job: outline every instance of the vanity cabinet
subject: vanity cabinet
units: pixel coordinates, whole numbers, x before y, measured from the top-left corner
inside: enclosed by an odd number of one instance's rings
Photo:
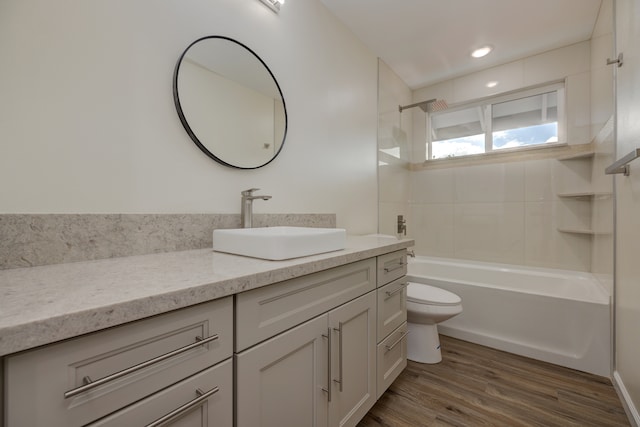
[[[386,390],[407,365],[407,308],[406,304],[408,283],[406,278],[407,268],[406,250],[401,250],[377,257],[378,284],[377,295],[377,343],[377,390],[376,399],[380,398]]]
[[[5,356],[0,374],[0,427],[77,427],[154,426],[279,427],[288,426],[355,427],[406,365],[406,253],[404,249],[308,274],[63,341]]]
[[[237,345],[241,348],[267,336],[266,330],[284,331],[240,352],[236,356],[236,423],[237,427],[326,426],[355,426],[376,401],[376,259],[370,259],[237,295],[236,313],[237,327]]]
[[[5,413],[6,427],[38,426],[59,427],[94,425],[137,425],[139,421],[147,424],[192,401],[192,406],[184,408],[182,420],[189,418],[210,419],[213,414],[223,422],[215,425],[232,426],[232,379],[233,305],[232,296],[187,308],[6,357],[5,362]],[[193,403],[200,389],[209,396]],[[189,425],[210,425],[203,422]],[[118,420],[137,420],[131,422]]]

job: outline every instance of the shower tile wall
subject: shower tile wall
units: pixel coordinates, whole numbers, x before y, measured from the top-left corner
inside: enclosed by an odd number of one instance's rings
[[[415,238],[417,254],[586,271],[592,271],[609,290],[612,280],[612,197],[604,195],[592,198],[560,197],[559,194],[594,191],[598,193],[611,193],[611,178],[601,172],[612,159],[612,135],[605,130],[612,114],[613,68],[606,66],[606,58],[615,56],[612,50],[612,0],[604,0],[591,40],[585,41],[468,75],[455,78],[410,92],[388,67],[380,63],[379,135],[392,135],[392,125],[402,129],[413,143],[408,153],[401,150],[401,156],[392,163],[379,166],[379,232],[395,235],[396,216],[400,214],[407,216],[408,236]],[[433,98],[446,99],[450,105],[528,86],[563,79],[567,86],[567,138],[570,145],[592,143],[596,154],[593,159],[564,161],[552,159],[428,169],[418,171],[410,166],[423,163],[426,137],[425,115],[414,112],[397,115],[396,106]],[[488,90],[484,84],[489,80],[500,80],[500,86]],[[565,231],[571,230],[594,229],[594,234]]]
[[[510,163],[471,166],[446,169],[425,170],[412,173],[411,185],[414,198],[410,203],[409,234],[416,239],[416,252],[425,255],[589,271],[591,259],[591,237],[587,235],[566,233],[557,230],[565,224],[571,224],[573,228],[590,227],[591,213],[588,203],[557,197],[558,189],[574,185],[582,185],[581,178],[557,160],[549,159]]]

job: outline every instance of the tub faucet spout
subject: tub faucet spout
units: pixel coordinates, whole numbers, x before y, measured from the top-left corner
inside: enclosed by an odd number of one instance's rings
[[[264,200],[268,200],[272,198],[272,196],[264,195],[254,195],[253,192],[258,191],[258,188],[250,188],[252,189],[245,190],[241,192],[242,197],[241,202],[241,228],[251,228],[253,227],[252,223],[253,215],[252,209],[253,205],[253,200],[260,199]]]

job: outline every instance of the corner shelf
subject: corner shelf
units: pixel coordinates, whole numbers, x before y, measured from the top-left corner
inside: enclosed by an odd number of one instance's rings
[[[589,159],[593,158],[595,155],[595,151],[583,151],[585,152],[581,152],[573,154],[572,154],[557,158],[557,160],[562,161],[572,160]]]
[[[557,231],[564,233],[581,234],[594,236],[592,235],[608,235],[612,234],[612,232],[606,231],[599,231],[588,229],[576,229],[561,227],[557,227]]]
[[[574,176],[579,179],[572,179],[565,181],[567,185],[561,191],[556,193],[556,197],[562,201],[559,205],[559,218],[556,227],[557,231],[592,238],[596,236],[612,236],[613,225],[608,223],[607,218],[601,217],[602,209],[610,204],[613,197],[613,189],[610,181],[604,181],[604,176],[600,177],[599,172],[600,168],[605,169],[603,164],[608,164],[611,156],[607,148],[611,142],[614,129],[614,119],[612,115],[593,138],[589,144],[571,147],[571,153],[557,158],[560,164],[559,174],[569,173],[568,177]]]
[[[595,197],[602,198],[609,197],[613,196],[611,192],[595,192],[590,191],[586,192],[574,192],[558,193],[557,196],[561,198],[597,198]]]
[[[567,191],[556,193],[557,198],[568,200],[574,200],[589,204],[588,210],[590,218],[592,215],[593,200],[611,196],[611,192],[600,192],[593,190],[590,178],[588,185],[580,185],[580,189],[576,191]],[[582,169],[588,168],[589,179],[592,172],[593,162],[597,154],[592,143],[588,150],[581,150],[556,159],[560,162],[571,162],[572,167],[567,165],[571,170],[578,166],[575,162],[584,162]],[[566,233],[591,237],[597,235],[607,234],[602,232],[594,230],[589,226],[586,227],[582,224],[566,225],[562,225],[557,226],[557,232]],[[588,189],[584,190],[585,186]]]

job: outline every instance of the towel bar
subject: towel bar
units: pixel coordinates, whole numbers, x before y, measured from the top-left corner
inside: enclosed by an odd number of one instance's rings
[[[625,177],[630,175],[630,168],[628,164],[629,163],[639,157],[640,157],[640,148],[637,148],[612,164],[605,169],[605,174],[616,174],[623,173]]]

